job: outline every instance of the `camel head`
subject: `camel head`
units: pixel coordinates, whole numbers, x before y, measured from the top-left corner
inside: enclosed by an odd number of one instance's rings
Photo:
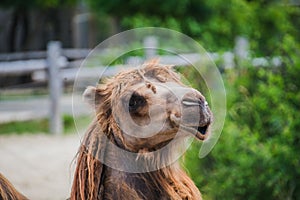
[[[157,150],[167,144],[174,139],[181,140],[183,137],[192,136],[200,140],[204,140],[208,137],[212,120],[212,114],[205,98],[199,91],[187,86],[182,83],[178,74],[174,72],[171,66],[162,65],[155,61],[151,61],[142,65],[140,68],[120,73],[114,77],[106,80],[106,82],[95,87],[88,87],[84,93],[84,99],[94,107],[97,116],[97,120],[103,132],[112,138],[117,145],[122,148],[132,152],[138,152],[143,149],[149,151]]]

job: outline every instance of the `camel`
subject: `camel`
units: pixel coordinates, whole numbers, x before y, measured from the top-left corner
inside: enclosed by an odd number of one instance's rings
[[[174,159],[179,146],[190,136],[199,140],[205,140],[209,137],[212,120],[212,114],[204,96],[198,91],[183,84],[178,74],[173,70],[173,66],[161,65],[156,59],[145,63],[139,68],[123,72],[94,87],[88,87],[84,93],[84,98],[94,109],[96,115],[83,139],[77,155],[77,160],[70,200],[106,199],[117,200],[144,200],[153,199],[196,200],[202,199],[200,192],[193,182]]]
[[[171,200],[202,200],[201,193],[190,178],[181,168],[177,161],[178,157],[178,149],[186,142],[185,138],[192,137],[203,141],[209,138],[213,117],[204,96],[198,91],[183,84],[178,74],[174,72],[173,67],[160,64],[156,59],[143,64],[140,68],[122,72],[96,87],[88,87],[82,96],[95,110],[96,115],[84,137],[78,151],[74,178],[70,198],[72,200],[150,200],[154,199]],[[28,199],[17,191],[7,179],[0,174],[0,199],[7,200],[22,200]]]

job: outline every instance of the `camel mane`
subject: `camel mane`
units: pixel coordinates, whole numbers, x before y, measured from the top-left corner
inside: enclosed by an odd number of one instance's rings
[[[128,85],[133,85],[144,81],[148,88],[151,88],[155,93],[155,86],[151,84],[151,80],[155,79],[162,83],[169,81],[176,82],[182,84],[178,75],[173,71],[171,66],[164,66],[152,61],[143,65],[140,69],[122,72],[114,77],[106,80],[104,83],[97,86],[95,96],[90,98],[95,109],[96,115],[84,137],[77,155],[77,163],[71,193],[71,200],[104,199],[154,199],[158,198],[165,199],[201,199],[201,194],[193,182],[180,167],[177,163],[165,166],[157,170],[141,173],[130,173],[114,169],[102,162],[105,161],[125,165],[128,163],[125,159],[117,155],[114,149],[110,148],[109,143],[113,144],[124,150],[138,153],[145,151],[149,152],[149,149],[138,150],[126,143],[126,141],[112,114],[112,101],[120,95]],[[151,159],[152,154],[138,154],[135,160],[144,160],[145,168],[149,165],[158,165],[168,160],[170,155],[176,146],[176,142],[171,148],[157,158]]]

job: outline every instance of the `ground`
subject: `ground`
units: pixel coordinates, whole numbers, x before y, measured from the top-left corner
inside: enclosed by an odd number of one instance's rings
[[[54,136],[43,134],[36,135],[0,135],[0,172],[10,180],[16,188],[31,200],[55,200],[66,199],[69,197],[72,181],[72,177],[75,165],[74,164],[74,159],[80,142],[80,138],[77,134],[64,136]]]

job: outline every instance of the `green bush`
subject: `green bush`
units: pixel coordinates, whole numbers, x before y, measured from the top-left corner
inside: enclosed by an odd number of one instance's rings
[[[282,67],[240,67],[224,74],[224,79],[227,92],[228,110],[225,125],[220,139],[210,154],[204,159],[197,158],[200,145],[194,144],[186,156],[185,161],[189,172],[204,195],[208,199],[300,199],[300,193],[300,115],[300,52],[296,42],[291,42],[287,37],[282,47],[283,63]]]
[[[189,172],[206,199],[300,199],[300,163],[299,159],[300,149],[300,137],[298,132],[300,128],[300,54],[299,50],[300,32],[300,10],[295,1],[282,1],[272,0],[266,1],[250,0],[191,0],[175,1],[171,0],[159,1],[147,0],[142,3],[135,0],[130,0],[125,3],[119,0],[110,1],[100,0],[86,0],[94,12],[113,17],[116,24],[124,29],[151,26],[165,27],[177,30],[192,37],[198,41],[209,51],[226,51],[234,49],[234,39],[240,35],[247,37],[250,43],[250,56],[261,56],[266,57],[281,56],[282,62],[282,67],[276,67],[259,68],[240,66],[223,74],[227,92],[228,111],[224,129],[219,141],[211,153],[203,159],[198,159],[199,144],[195,143],[184,159]],[[184,75],[189,78],[188,83],[206,93],[207,89],[198,78],[194,77],[195,73],[183,71]]]

